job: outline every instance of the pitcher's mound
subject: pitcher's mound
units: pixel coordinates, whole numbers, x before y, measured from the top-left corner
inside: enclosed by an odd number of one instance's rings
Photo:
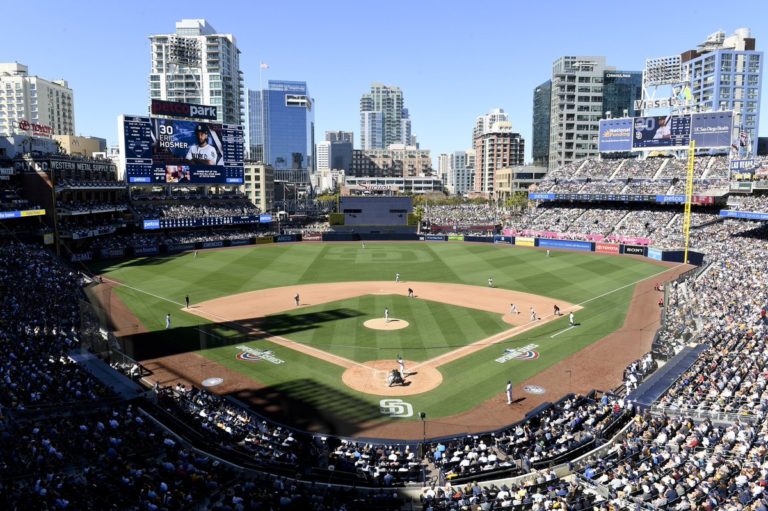
[[[364,322],[364,326],[371,329],[382,330],[396,330],[403,329],[409,326],[409,322],[401,319],[391,318],[388,323],[382,318],[378,318]]]
[[[430,366],[419,366],[417,362],[405,361],[406,370],[404,379],[405,385],[396,384],[390,387],[387,382],[387,376],[392,369],[399,369],[397,362],[393,360],[377,360],[365,362],[361,365],[355,365],[344,372],[342,377],[343,382],[352,389],[369,394],[385,396],[397,396],[414,395],[432,390],[441,384],[443,378],[439,370]]]

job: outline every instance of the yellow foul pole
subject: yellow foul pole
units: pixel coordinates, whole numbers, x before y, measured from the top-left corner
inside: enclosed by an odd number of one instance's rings
[[[695,146],[695,141],[691,140],[689,145],[688,152],[687,177],[686,183],[685,202],[683,229],[683,233],[685,246],[684,257],[684,263],[688,263],[688,256],[691,213],[691,205],[693,190],[694,168]]]

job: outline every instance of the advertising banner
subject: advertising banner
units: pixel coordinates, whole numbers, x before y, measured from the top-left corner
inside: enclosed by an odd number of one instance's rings
[[[508,244],[512,242],[512,238],[508,236],[499,236],[497,235],[493,237],[493,242],[496,243],[506,243]]]
[[[250,239],[235,239],[229,241],[230,246],[240,246],[250,244]]]
[[[592,251],[592,243],[588,242],[567,240],[565,240],[538,239],[538,246],[540,247],[584,251]]]
[[[88,261],[92,260],[92,253],[90,252],[86,252],[82,253],[75,253],[71,254],[71,256],[70,260],[73,262]]]
[[[139,255],[157,255],[159,252],[159,247],[155,246],[143,246],[139,247],[134,247],[134,254],[138,256]]]
[[[447,239],[448,238],[444,235],[436,235],[428,234],[424,236],[425,241],[446,241]]]
[[[203,242],[202,247],[203,248],[216,248],[223,247],[224,244],[223,241],[210,241],[206,242]]]
[[[647,247],[638,245],[624,245],[623,253],[630,255],[640,255],[645,256],[646,254]]]
[[[719,216],[731,218],[743,219],[756,220],[761,220],[763,221],[768,220],[768,213],[749,212],[726,210],[721,210]]]
[[[45,209],[37,209],[35,210],[11,211],[0,211],[0,220],[4,219],[17,218],[37,216],[41,216],[45,215]]]
[[[272,215],[270,214],[260,214],[259,217],[259,223],[270,223],[274,220],[272,220]]]
[[[177,244],[168,245],[167,248],[169,252],[179,252],[189,250],[193,250],[195,247],[195,243],[183,243]]]
[[[448,235],[448,241],[464,241],[464,235],[452,234],[453,235]]]
[[[662,256],[663,254],[661,250],[653,248],[648,248],[647,253],[647,257],[651,258],[652,259],[661,261],[662,260]]]
[[[119,258],[124,257],[125,253],[125,249],[119,248],[114,248],[110,249],[106,248],[100,251],[100,256],[103,258]]]
[[[540,193],[530,192],[528,196],[529,200],[554,200],[556,199],[556,195],[551,193]]]
[[[633,122],[633,118],[624,118],[620,119],[599,120],[599,128],[598,149],[600,152],[623,151],[630,151],[632,148]]]
[[[160,220],[158,219],[153,219],[151,220],[144,220],[143,223],[143,229],[146,230],[151,230],[160,229]]]
[[[154,115],[160,115],[174,117],[183,117],[193,119],[216,121],[217,117],[217,107],[187,103],[176,102],[153,99],[151,101],[151,113]]]
[[[321,233],[313,232],[309,233],[308,231],[308,233],[304,233],[301,235],[302,241],[304,241],[317,242],[322,241],[322,235]]]
[[[732,111],[722,112],[694,113],[691,117],[691,139],[695,141],[697,148],[728,148],[731,144],[731,140],[733,120],[733,115]]]
[[[264,237],[259,237],[255,238],[255,244],[270,244],[274,242],[273,237],[269,236],[262,236]]]
[[[514,244],[517,246],[535,247],[535,239],[530,237],[515,237],[514,240]]]
[[[297,236],[295,235],[291,235],[285,234],[283,235],[278,235],[274,237],[274,242],[276,243],[289,242],[293,242],[297,241]]]
[[[677,147],[684,147],[688,146],[690,139],[690,116],[686,115],[678,116],[670,116],[640,117],[634,118],[633,135],[633,149],[651,149]]]
[[[483,236],[475,236],[465,235],[464,237],[464,241],[467,242],[477,242],[490,243],[494,241],[493,237]]]
[[[244,140],[242,126],[213,123],[142,117],[125,117],[122,126],[128,184],[243,184],[243,176]]]
[[[616,244],[609,243],[597,242],[595,245],[595,252],[599,253],[620,254],[620,245]]]

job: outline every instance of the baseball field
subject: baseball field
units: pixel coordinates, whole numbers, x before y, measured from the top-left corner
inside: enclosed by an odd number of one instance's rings
[[[97,294],[130,352],[153,372],[148,379],[166,385],[180,382],[210,385],[209,390],[234,397],[276,420],[310,430],[356,436],[415,437],[492,429],[512,422],[541,403],[558,399],[567,392],[618,386],[624,366],[647,351],[658,320],[656,282],[668,280],[681,270],[639,258],[553,251],[548,258],[542,250],[497,245],[454,243],[370,243],[363,248],[359,243],[317,243],[283,244],[192,252],[172,256],[136,259],[92,268],[106,279]],[[403,359],[405,384],[389,386],[386,379],[392,369],[402,369],[396,359]],[[507,405],[506,381],[513,381],[513,405]],[[171,314],[171,327],[166,329],[166,314]]]

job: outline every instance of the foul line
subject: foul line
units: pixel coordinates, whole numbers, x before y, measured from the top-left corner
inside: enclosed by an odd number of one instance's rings
[[[336,355],[332,353],[287,339],[279,336],[273,335],[268,332],[251,327],[246,327],[235,321],[208,311],[199,311],[203,314],[191,314],[195,316],[204,318],[207,316],[231,325],[235,328],[242,332],[254,334],[263,335],[262,339],[273,343],[334,364],[346,368],[356,366],[371,369],[370,367],[352,360]],[[183,304],[135,287],[110,279],[102,279],[106,283],[110,283],[130,289],[179,306]],[[197,331],[205,335],[221,339],[221,337],[217,336],[198,327],[192,327]]]
[[[575,325],[573,325],[568,328],[554,334],[555,335],[550,336],[550,338],[553,338],[557,336],[574,328],[575,328]]]

